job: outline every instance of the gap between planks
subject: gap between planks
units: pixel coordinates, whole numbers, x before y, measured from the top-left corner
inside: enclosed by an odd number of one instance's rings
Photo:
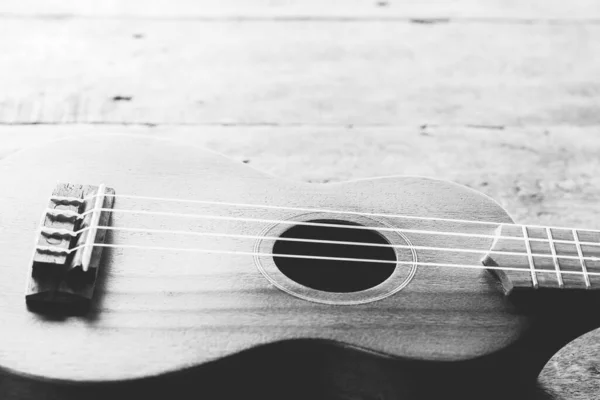
[[[518,1],[496,0],[477,1],[467,0],[439,0],[433,1],[411,0],[288,0],[284,1],[262,0],[120,0],[109,0],[101,2],[90,0],[68,0],[54,1],[32,0],[3,0],[0,11],[6,17],[85,18],[145,18],[168,19],[236,19],[303,18],[333,18],[365,20],[374,19],[410,19],[433,20],[439,19],[480,20],[492,21],[499,20],[518,22],[530,20],[591,21],[600,18],[600,7],[596,0],[572,0],[568,2],[560,0],[526,0]]]
[[[351,24],[297,23],[284,24],[223,22],[214,24],[143,21],[84,21],[78,20],[26,21],[4,20],[0,27],[0,70],[5,71],[0,77],[0,123],[138,123],[142,124],[399,125],[425,124],[502,126],[507,125],[568,125],[591,126],[600,124],[598,71],[600,67],[600,25],[553,26],[537,25],[436,24],[432,25],[364,23]]]

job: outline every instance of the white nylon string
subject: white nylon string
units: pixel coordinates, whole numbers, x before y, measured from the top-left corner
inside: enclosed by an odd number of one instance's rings
[[[405,229],[386,227],[373,227],[358,225],[348,225],[286,220],[222,216],[198,214],[180,213],[139,210],[117,209],[112,209],[102,208],[101,212],[123,213],[144,215],[167,216],[171,217],[195,219],[205,219],[248,222],[275,224],[280,224],[323,227],[348,229],[357,230],[368,230],[384,232],[395,232],[419,234],[430,235],[437,235],[461,237],[472,238],[499,239],[523,241],[524,237],[518,237],[483,234],[473,234],[456,232],[436,231],[409,229]],[[561,240],[557,239],[552,242],[557,243],[575,244],[577,242],[570,240]],[[529,238],[529,241],[549,242],[548,238]],[[590,242],[578,242],[582,245],[595,246],[600,246],[600,243]],[[83,217],[91,212],[89,211],[80,215]],[[498,227],[502,224],[495,223]]]
[[[530,269],[490,266],[412,261],[398,261],[370,259],[284,254],[277,254],[230,250],[217,250],[198,248],[185,248],[154,246],[91,243],[68,250],[51,246],[37,246],[40,251],[71,253],[90,246],[113,248],[222,254],[304,259],[401,265],[416,265],[436,267],[461,268],[483,270],[519,271],[529,273]],[[315,222],[238,217],[140,210],[114,209],[101,208],[94,211],[149,215],[196,219],[205,219],[259,223],[297,225],[336,228],[409,233],[431,235],[440,235],[471,238],[500,239],[524,241],[524,237],[520,237],[411,229],[403,229],[388,227],[373,227],[357,225],[332,224]],[[235,234],[227,234],[154,229],[107,227],[101,226],[97,229],[118,231],[141,232],[161,234],[177,234],[258,239],[267,240],[283,240],[301,242],[384,247],[456,252],[526,256],[528,253],[467,249],[444,248],[425,246],[389,245],[370,243],[291,238],[271,237]],[[196,200],[189,200],[143,196],[103,194],[104,196],[172,202],[206,204],[241,207],[290,210],[298,211],[408,219],[465,223],[498,226],[502,223],[469,220],[373,213],[293,207],[288,207]],[[600,246],[600,243],[579,241],[574,235],[575,240],[553,240],[538,238],[528,238],[529,241],[576,244],[579,249],[581,245]],[[561,258],[566,259],[600,261],[599,257],[561,256],[549,254],[531,254],[537,257]],[[562,274],[600,276],[600,272],[561,271]],[[561,229],[572,229],[568,228],[513,224],[507,224],[507,226]],[[46,234],[59,236],[65,234],[60,230],[47,229]],[[556,274],[555,270],[534,269],[534,272]],[[81,219],[92,211],[77,216]],[[59,200],[69,200],[69,198],[53,197]],[[83,200],[94,198],[99,195],[93,195]],[[49,212],[57,212],[51,208]]]
[[[373,213],[357,212],[353,211],[296,207],[268,205],[228,202],[171,198],[156,197],[150,196],[111,194],[106,193],[104,196],[108,197],[133,199],[168,202],[215,205],[222,206],[243,207],[252,208],[273,209],[321,213],[330,213],[344,215],[351,215],[381,217],[420,220],[438,221],[485,225],[498,226],[502,223],[489,221],[485,221],[445,218],[412,216],[399,214]],[[525,226],[529,228],[546,228],[555,229],[570,230],[573,228],[553,226],[515,224],[509,224],[518,227]],[[586,229],[577,229],[581,232],[587,232],[600,233],[598,230]],[[82,200],[93,199],[99,195],[95,194]]]
[[[359,262],[400,265],[417,265],[435,267],[458,268],[484,270],[495,270],[524,272],[529,273],[529,269],[487,266],[463,264],[436,263],[416,261],[397,261],[374,259],[362,259],[337,257],[315,256],[298,255],[288,254],[278,254],[243,251],[215,250],[211,249],[187,248],[166,247],[154,246],[130,245],[107,244],[102,243],[98,243],[90,245],[85,245],[66,251],[66,253],[70,253],[80,248],[88,246],[111,248],[167,251],[205,253],[254,256],[263,257],[276,257],[315,260],[355,262]],[[563,274],[582,275],[585,273],[578,271],[562,271]],[[556,274],[553,269],[551,270],[537,270],[535,272]],[[600,276],[600,273],[588,272],[589,276]],[[43,251],[47,248],[37,247]]]
[[[524,252],[516,252],[474,249],[452,248],[435,247],[431,246],[423,246],[397,245],[361,242],[326,240],[297,238],[278,237],[266,236],[237,234],[206,232],[198,232],[175,230],[170,230],[139,228],[99,226],[98,229],[116,231],[161,234],[168,234],[190,236],[215,237],[220,237],[261,240],[324,244],[330,244],[371,247],[409,249],[432,251],[466,253],[482,254],[483,255],[491,254],[528,257],[528,253]],[[600,261],[600,257],[594,257],[574,256],[533,253],[531,255],[535,257],[566,259],[576,260]]]

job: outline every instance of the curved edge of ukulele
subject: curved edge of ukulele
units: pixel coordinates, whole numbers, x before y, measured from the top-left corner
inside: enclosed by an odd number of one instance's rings
[[[287,340],[250,349],[200,366],[129,381],[82,382],[58,381],[24,375],[7,370],[0,372],[0,388],[9,394],[5,398],[33,398],[43,392],[48,399],[60,399],[84,395],[89,398],[129,397],[133,394],[150,398],[163,398],[172,394],[174,388],[188,388],[181,392],[193,398],[202,390],[219,392],[221,398],[233,398],[240,393],[265,390],[265,385],[275,399],[284,389],[289,399],[289,387],[305,398],[309,389],[306,380],[316,380],[319,393],[347,390],[355,393],[363,391],[366,397],[381,399],[400,397],[425,398],[419,393],[425,393],[424,386],[439,386],[430,390],[464,391],[465,382],[473,381],[473,387],[482,387],[520,376],[524,381],[532,382],[548,359],[563,345],[591,327],[565,327],[562,336],[539,342],[539,338],[562,322],[540,317],[532,319],[532,327],[526,336],[504,349],[476,358],[453,362],[419,360],[395,357],[336,342],[320,340]],[[239,170],[249,171],[248,176],[271,176],[239,165]],[[523,368],[514,368],[514,373],[509,373],[511,365],[531,358]],[[433,375],[441,377],[442,382],[431,385],[427,379]],[[495,207],[500,207],[496,201],[479,192],[466,188],[493,201]],[[359,184],[367,179],[339,183]],[[290,370],[280,367],[285,360]],[[157,139],[133,135],[137,138],[151,140]],[[180,142],[168,140],[176,145]],[[425,178],[414,177],[415,181]],[[390,178],[379,178],[383,181]]]
[[[84,397],[88,399],[128,399],[132,398],[161,399],[176,395],[178,399],[196,399],[200,395],[208,396],[212,399],[238,399],[243,398],[282,399],[404,399],[408,400],[446,398],[458,396],[462,399],[492,399],[503,400],[507,398],[528,400],[538,393],[534,374],[524,379],[518,365],[510,375],[505,372],[507,364],[515,365],[515,349],[508,349],[481,358],[458,362],[435,362],[397,358],[331,341],[304,339],[282,341],[253,348],[201,365],[142,378],[113,381],[78,382],[48,379],[20,374],[0,369],[0,387],[5,399],[33,399],[42,396],[48,400],[67,400]]]

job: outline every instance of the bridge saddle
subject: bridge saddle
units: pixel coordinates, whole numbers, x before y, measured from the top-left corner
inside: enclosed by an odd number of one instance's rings
[[[35,311],[86,312],[92,298],[103,248],[94,244],[105,242],[106,230],[97,227],[109,225],[111,212],[104,210],[113,208],[115,190],[102,185],[96,186],[59,183],[54,189],[47,208],[43,214],[38,232],[35,239],[35,247],[32,259],[26,293],[26,302],[30,310]]]

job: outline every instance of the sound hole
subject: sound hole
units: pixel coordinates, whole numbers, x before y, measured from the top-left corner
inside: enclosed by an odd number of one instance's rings
[[[378,285],[391,276],[396,266],[392,263],[381,263],[365,261],[347,261],[278,257],[277,255],[293,255],[358,259],[363,260],[375,260],[396,261],[396,254],[392,247],[369,246],[358,244],[354,245],[341,243],[339,244],[276,240],[273,250],[275,264],[282,273],[294,281],[310,288],[322,291],[344,293],[362,291]],[[336,227],[298,225],[291,227],[279,237],[284,238],[319,240],[342,242],[355,242],[369,244],[391,245],[381,234],[373,230]],[[361,226],[352,222],[336,220],[311,220],[318,223],[352,226]]]

